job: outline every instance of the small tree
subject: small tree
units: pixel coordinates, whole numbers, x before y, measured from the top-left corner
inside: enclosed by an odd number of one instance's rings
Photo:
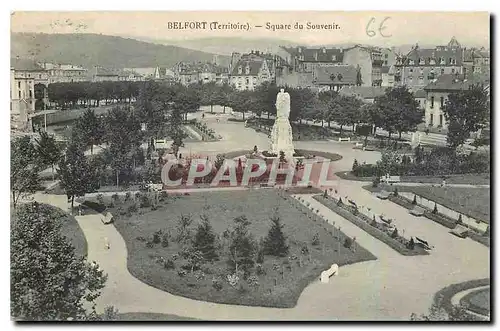
[[[343,203],[341,197],[339,197],[339,199],[337,203],[337,205],[342,205]]]
[[[437,205],[436,202],[434,208],[432,212],[433,214],[437,214],[438,212]]]
[[[205,214],[201,216],[202,223],[199,224],[193,239],[193,247],[202,253],[205,260],[210,261],[217,259],[218,255],[216,251],[215,241],[216,237],[212,227],[208,218]]]
[[[412,202],[413,205],[417,205],[417,198],[415,194]]]
[[[282,230],[284,226],[281,222],[280,217],[274,215],[271,219],[272,224],[267,236],[264,240],[264,251],[266,255],[280,256],[282,257],[287,255],[290,247],[286,243],[286,237]]]
[[[408,244],[408,248],[411,250],[413,250],[415,246],[415,243],[413,238],[412,236]]]
[[[396,238],[398,237],[398,232],[397,228],[395,228],[392,233],[391,236],[391,237],[395,239]]]
[[[49,135],[46,131],[39,131],[40,139],[37,138],[35,147],[37,152],[37,154],[40,159],[41,164],[51,167],[52,175],[52,180],[54,180],[54,166],[60,159],[61,155],[61,151],[54,137]]]
[[[398,195],[398,191],[397,187],[395,187],[393,193],[393,195],[397,197]]]
[[[458,224],[462,224],[463,222],[462,218],[462,214],[460,214],[458,219],[457,222]]]
[[[178,231],[177,238],[177,242],[181,243],[187,241],[191,236],[191,231],[189,227],[192,223],[192,217],[189,215],[181,215],[177,223],[177,233]]]
[[[373,179],[372,183],[372,187],[377,188],[380,183],[380,178],[379,176],[375,176]]]
[[[254,264],[253,257],[255,252],[256,246],[252,237],[248,230],[250,223],[245,216],[241,216],[234,219],[234,224],[233,228],[226,231],[229,238],[229,258],[228,262],[231,268],[236,272],[241,271],[248,272],[250,268],[252,268]]]

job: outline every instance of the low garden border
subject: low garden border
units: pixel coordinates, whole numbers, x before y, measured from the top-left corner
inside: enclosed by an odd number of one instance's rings
[[[369,224],[370,220],[366,216],[361,214],[355,215],[345,207],[338,206],[336,200],[326,198],[320,195],[313,196],[313,198],[344,218],[360,228],[372,236],[381,241],[402,255],[408,256],[423,255],[428,255],[429,253],[422,248],[417,246],[412,250],[408,248],[401,242],[391,237],[386,233],[374,227]]]
[[[490,292],[492,288],[487,288],[483,289],[480,289],[467,294],[460,300],[460,304],[465,306],[469,310],[475,313],[480,315],[484,315],[486,318],[490,313],[491,309],[489,310],[482,307],[478,306],[471,302],[470,301],[471,298],[481,292]]]
[[[490,278],[482,278],[484,279],[479,279],[467,281],[466,282],[458,283],[447,286],[435,293],[433,301],[436,303],[440,303],[444,310],[449,313],[452,311],[454,305],[451,301],[452,297],[460,292],[471,289],[484,286],[490,285]]]
[[[454,229],[457,224],[461,224],[460,222],[440,213],[434,213],[428,208],[424,206],[418,205],[420,207],[424,210],[424,216],[429,219],[445,227],[450,229]],[[413,209],[417,205],[415,205],[408,199],[402,196],[398,196],[390,195],[388,199],[392,202],[397,204],[409,210]],[[486,246],[486,247],[490,247],[490,238],[486,236],[483,236],[477,233],[472,230],[468,230],[468,237],[473,240]]]

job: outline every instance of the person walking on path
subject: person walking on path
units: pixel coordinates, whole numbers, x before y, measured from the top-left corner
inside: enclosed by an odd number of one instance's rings
[[[106,237],[105,236],[104,241],[105,249],[109,250],[110,248],[110,243],[108,238]]]

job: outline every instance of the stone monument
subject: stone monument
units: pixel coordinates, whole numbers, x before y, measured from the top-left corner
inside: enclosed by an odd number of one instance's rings
[[[288,160],[292,160],[295,152],[292,140],[292,129],[289,121],[290,107],[290,95],[282,89],[277,95],[276,104],[277,115],[271,133],[271,145],[270,152],[279,156],[282,150]]]

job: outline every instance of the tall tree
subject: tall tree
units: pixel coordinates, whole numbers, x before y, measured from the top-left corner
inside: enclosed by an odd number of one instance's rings
[[[34,202],[26,205],[19,209],[17,216],[11,225],[11,315],[16,319],[28,321],[32,320],[43,321],[65,321],[70,318],[74,320],[85,320],[88,316],[85,306],[91,305],[94,309],[94,301],[98,298],[107,278],[97,264],[91,265],[85,261],[85,257],[76,255],[74,246],[61,233],[61,226],[60,213],[56,213],[51,207]]]
[[[120,174],[124,175],[130,172],[134,166],[136,153],[137,149],[141,143],[142,134],[139,121],[136,115],[127,107],[115,107],[107,113],[105,120],[105,125],[106,129],[105,140],[109,146],[106,154],[110,164],[115,173],[117,186],[119,186],[119,180]]]
[[[390,88],[386,90],[385,94],[374,99],[379,112],[378,116],[382,118],[381,125],[382,127],[389,132],[389,138],[392,133],[399,133],[400,139],[402,132],[406,132],[416,130],[416,126],[422,122],[424,113],[423,109],[421,109],[413,94],[408,90],[406,86]]]
[[[36,145],[35,147],[40,160],[40,163],[47,166],[50,166],[52,171],[52,180],[54,180],[54,165],[60,160],[61,154],[61,150],[58,145],[54,137],[50,135],[44,131],[39,131],[40,138],[36,140]]]
[[[19,198],[30,192],[34,192],[40,185],[40,179],[38,174],[41,169],[40,167],[38,154],[36,149],[28,136],[12,139],[11,142],[10,185],[13,207],[16,208]]]
[[[443,108],[444,116],[448,123],[448,131],[447,142],[450,147],[454,149],[464,144],[472,132],[475,132],[485,127],[490,118],[490,106],[489,95],[482,85],[474,85],[469,89],[449,94],[448,98]]]
[[[74,200],[75,197],[82,196],[86,193],[94,192],[98,187],[98,174],[96,168],[90,159],[86,158],[83,151],[77,143],[71,142],[67,149],[64,158],[60,159],[58,173],[61,182],[61,186],[65,191],[68,199],[71,199],[71,207],[73,210]]]
[[[93,154],[93,146],[101,144],[104,137],[104,129],[102,121],[95,114],[94,110],[90,109],[86,109],[82,117],[77,120],[75,126],[75,131],[83,145],[86,147],[90,147],[91,151],[91,154]]]

